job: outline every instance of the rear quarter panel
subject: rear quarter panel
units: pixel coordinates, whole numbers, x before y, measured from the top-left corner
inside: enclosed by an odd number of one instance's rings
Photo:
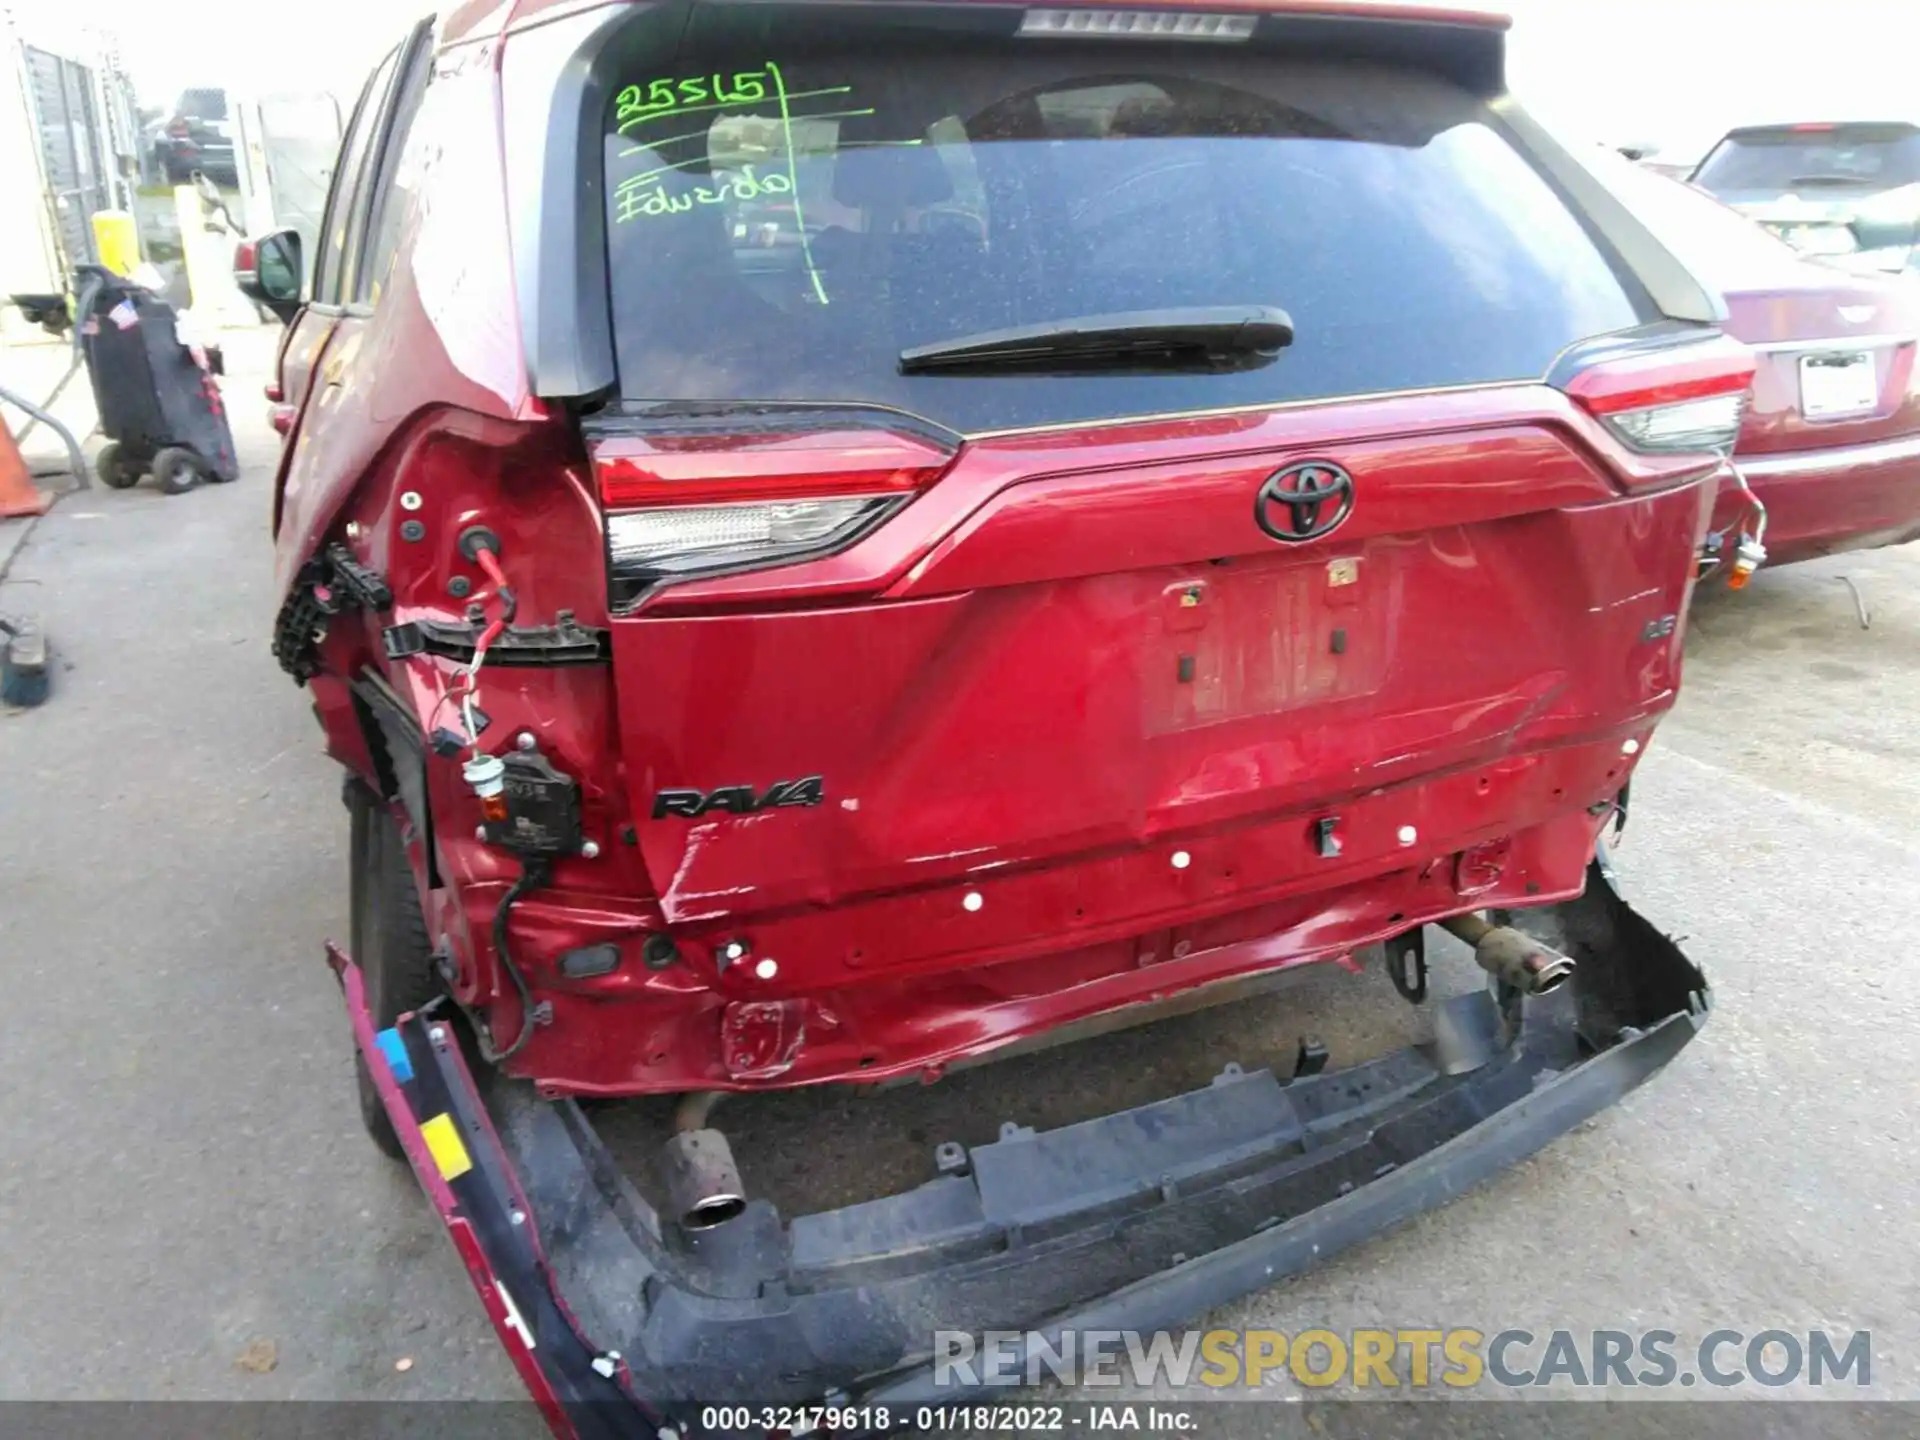
[[[373,305],[350,307],[313,349],[319,362],[286,463],[276,550],[276,581],[283,596],[398,430],[425,407],[444,404],[495,417],[524,416],[532,411],[519,350],[499,152],[499,103],[492,44],[471,44],[441,54],[400,160],[409,204],[391,272],[380,280]]]

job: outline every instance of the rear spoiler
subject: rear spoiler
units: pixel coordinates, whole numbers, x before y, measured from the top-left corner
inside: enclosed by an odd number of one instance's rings
[[[935,28],[977,35],[1015,37],[1030,18],[1058,11],[1089,11],[1099,15],[1220,15],[1253,22],[1251,34],[1241,43],[1267,52],[1306,52],[1319,59],[1362,60],[1415,67],[1439,74],[1482,96],[1492,96],[1505,90],[1505,37],[1513,22],[1501,12],[1388,0],[1146,0],[1115,6],[1096,0],[1049,0],[1032,5],[998,0],[696,0],[691,0],[689,19],[697,27],[700,13],[773,5],[804,10],[822,22],[871,23],[878,12],[916,28]]]
[[[1856,134],[1863,132],[1876,132],[1876,138],[1897,140],[1920,132],[1920,123],[1904,120],[1874,119],[1858,119],[1835,121],[1803,121],[1745,125],[1729,130],[1722,140],[1741,140],[1798,135],[1818,135],[1845,132]]]
[[[1717,292],[1706,289],[1617,195],[1510,96],[1501,96],[1492,107],[1518,143],[1596,228],[1647,290],[1661,314],[1669,320],[1721,326],[1729,317],[1725,302]]]

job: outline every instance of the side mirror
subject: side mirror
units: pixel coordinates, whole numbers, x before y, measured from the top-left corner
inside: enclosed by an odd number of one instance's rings
[[[301,294],[303,270],[301,239],[295,230],[285,229],[236,245],[232,272],[236,285],[243,295],[268,309],[284,323],[290,323],[302,306]]]

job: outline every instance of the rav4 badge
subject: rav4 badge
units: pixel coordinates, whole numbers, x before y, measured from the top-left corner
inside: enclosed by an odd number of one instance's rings
[[[656,793],[651,818],[685,817],[696,818],[716,810],[743,815],[778,808],[805,808],[819,806],[824,800],[823,777],[817,775],[795,780],[776,782],[758,794],[750,784],[723,786],[707,792],[694,789],[663,789]]]

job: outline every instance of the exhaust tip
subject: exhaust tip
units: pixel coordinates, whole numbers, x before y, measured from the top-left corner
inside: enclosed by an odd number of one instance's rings
[[[1473,953],[1479,965],[1502,982],[1526,994],[1537,996],[1546,995],[1561,987],[1574,975],[1575,961],[1545,946],[1531,937],[1511,927],[1491,927],[1479,933]]]
[[[1571,959],[1557,955],[1539,955],[1528,963],[1527,972],[1529,978],[1528,991],[1535,995],[1545,995],[1559,989],[1573,976],[1575,965]]]
[[[701,1199],[681,1216],[681,1227],[690,1232],[712,1229],[739,1217],[746,1209],[746,1198],[735,1194],[720,1194]]]
[[[677,1218],[681,1230],[688,1234],[709,1232],[740,1217],[748,1208],[744,1186],[724,1135],[710,1128],[677,1132],[661,1150],[659,1165],[668,1201],[663,1213]]]

